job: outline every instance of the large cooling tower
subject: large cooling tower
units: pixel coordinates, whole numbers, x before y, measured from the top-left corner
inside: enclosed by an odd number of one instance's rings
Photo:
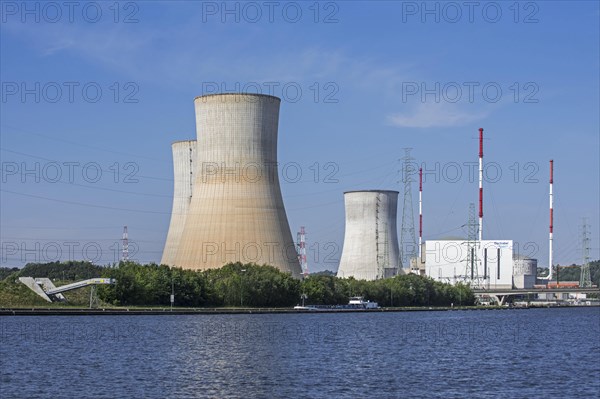
[[[280,99],[272,96],[251,94],[215,94],[195,98],[197,135],[198,165],[192,199],[174,264],[183,268],[196,269],[218,268],[229,262],[240,261],[244,263],[268,264],[299,278],[301,271],[284,207],[279,184],[277,165],[277,142]]]
[[[371,280],[393,276],[399,273],[399,249],[396,223],[398,191],[382,190],[366,190],[344,192],[346,217],[345,234],[343,249],[337,276],[344,278],[353,277],[357,279]]]
[[[182,235],[185,222],[191,200],[195,175],[194,169],[196,165],[196,140],[176,141],[172,145],[174,173],[174,192],[171,219],[166,241],[162,257],[161,264],[174,265],[177,247]]]

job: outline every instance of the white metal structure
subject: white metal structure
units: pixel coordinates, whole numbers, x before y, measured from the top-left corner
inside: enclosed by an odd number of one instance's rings
[[[197,148],[195,140],[185,140],[172,143],[174,180],[173,203],[170,224],[161,261],[161,264],[170,265],[174,265],[178,244],[180,241],[192,196],[194,182],[196,162]]]
[[[128,230],[127,226],[124,226],[122,238],[122,253],[121,260],[123,261],[127,261],[129,260],[128,241]]]
[[[398,192],[385,190],[366,190],[344,192],[346,216],[345,235],[343,249],[337,276],[344,278],[353,277],[357,279],[370,280],[394,276],[399,273],[400,263],[400,255],[397,231],[397,210]]]
[[[305,227],[301,226],[300,230],[297,235],[297,243],[298,257],[302,271],[303,277],[307,277],[309,275],[307,258],[306,251],[306,236]]]
[[[414,159],[410,154],[411,148],[404,148],[406,154],[402,159],[403,163],[402,172],[403,191],[402,200],[402,214],[400,234],[400,267],[404,269],[408,272],[414,272],[416,263],[417,253],[417,245],[415,239],[415,231],[412,192],[413,175],[416,171],[414,165]]]
[[[37,294],[49,302],[60,301],[65,301],[66,299],[61,293],[89,286],[112,284],[116,283],[116,279],[106,278],[93,278],[73,283],[58,287],[55,286],[50,279],[45,278],[19,277],[20,282],[24,284]]]
[[[202,96],[195,99],[197,137],[197,164],[193,193],[174,264],[187,269],[206,269],[219,268],[229,262],[239,262],[271,265],[300,278],[301,270],[286,214],[280,188],[277,165],[277,142],[280,99],[269,95],[228,93]]]

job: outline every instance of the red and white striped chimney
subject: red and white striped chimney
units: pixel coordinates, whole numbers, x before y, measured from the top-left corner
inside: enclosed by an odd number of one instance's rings
[[[549,225],[549,273],[547,279],[550,280],[552,279],[553,254],[553,160],[550,160],[550,168],[549,191],[549,205],[550,209],[549,218],[550,216]]]
[[[482,233],[483,229],[483,132],[484,128],[479,128],[479,241],[481,242],[483,237]]]
[[[423,220],[422,213],[422,186],[423,188],[422,179],[422,168],[420,168],[419,171],[419,246],[418,250],[419,256],[419,261],[422,261],[422,229],[423,223],[422,225]]]

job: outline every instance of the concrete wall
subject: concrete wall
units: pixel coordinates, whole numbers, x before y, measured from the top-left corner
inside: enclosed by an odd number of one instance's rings
[[[241,261],[246,263],[269,264],[298,277],[301,271],[286,214],[280,189],[277,165],[277,141],[280,100],[272,96],[248,94],[219,94],[195,98],[198,156],[198,165],[192,199],[174,265],[191,269],[203,269],[218,268],[229,262]]]
[[[428,240],[425,244],[425,263],[426,275],[436,280],[453,284],[460,282],[469,281],[473,287],[507,289],[512,288],[513,280],[513,240],[485,240],[479,243],[475,251],[477,259],[474,275],[475,279],[471,280],[470,272],[467,271],[467,262],[468,246],[467,241],[441,240]],[[487,273],[484,272],[484,259],[485,249],[487,249]],[[500,259],[498,263],[498,248],[500,252]]]
[[[367,191],[354,191],[344,193],[346,220],[344,244],[337,275],[342,278],[353,277],[357,279],[371,280],[396,275],[399,270],[399,249],[396,220],[398,191],[369,190]]]
[[[513,288],[520,289],[533,288],[533,287],[536,283],[536,276],[534,275],[514,275],[513,278]]]
[[[170,224],[161,261],[162,264],[170,265],[174,265],[178,245],[182,235],[186,218],[191,200],[195,174],[197,148],[195,139],[194,140],[179,141],[172,144],[174,179],[174,190],[172,210]]]

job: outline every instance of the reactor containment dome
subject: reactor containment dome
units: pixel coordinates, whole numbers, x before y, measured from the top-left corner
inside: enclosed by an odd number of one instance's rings
[[[344,278],[352,277],[363,280],[371,280],[395,276],[399,273],[400,265],[400,256],[397,232],[397,208],[398,192],[385,190],[366,190],[344,192],[346,219],[344,244],[337,276]]]

